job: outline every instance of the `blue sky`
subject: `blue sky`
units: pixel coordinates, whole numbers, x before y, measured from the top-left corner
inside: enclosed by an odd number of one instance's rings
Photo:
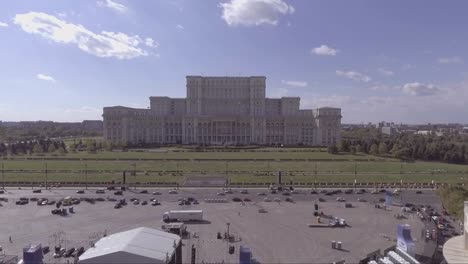
[[[173,97],[185,97],[185,75],[265,75],[267,79],[267,95],[271,97],[290,96],[301,96],[301,108],[312,108],[327,106],[342,107],[343,122],[359,123],[385,120],[405,123],[454,122],[468,123],[468,34],[468,1],[370,1],[220,0],[158,0],[152,1],[134,0],[88,0],[78,1],[64,0],[32,1],[5,1],[0,9],[0,92],[0,120],[35,120],[80,121],[84,119],[100,119],[103,106],[120,105],[145,108],[149,105],[148,96],[166,95]]]

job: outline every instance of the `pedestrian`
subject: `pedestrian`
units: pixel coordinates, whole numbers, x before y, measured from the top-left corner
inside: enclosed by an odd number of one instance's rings
[[[12,239],[10,235],[9,238],[9,242],[12,243]]]
[[[240,216],[240,210],[238,213],[238,216]]]

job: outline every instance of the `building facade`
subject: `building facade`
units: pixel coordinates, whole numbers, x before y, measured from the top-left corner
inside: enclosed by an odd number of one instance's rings
[[[266,78],[262,76],[242,77],[216,77],[186,76],[186,83],[187,98],[150,97],[150,109],[138,109],[119,106],[109,107],[104,107],[103,111],[104,129],[103,133],[106,140],[134,144],[146,143],[153,144],[193,144],[216,145],[245,145],[249,144],[264,145],[282,144],[287,145],[309,145],[326,146],[340,141],[341,109],[327,107],[315,109],[300,109],[300,97],[265,98]]]

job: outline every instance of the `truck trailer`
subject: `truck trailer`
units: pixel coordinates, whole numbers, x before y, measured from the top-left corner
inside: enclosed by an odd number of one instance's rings
[[[172,222],[179,221],[177,222],[196,221],[202,221],[203,219],[203,211],[201,210],[171,210],[173,211],[165,212],[163,215],[163,221],[166,222]]]

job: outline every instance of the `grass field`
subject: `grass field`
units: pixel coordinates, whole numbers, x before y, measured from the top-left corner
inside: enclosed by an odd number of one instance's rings
[[[287,149],[269,148],[228,152],[224,150],[212,150],[205,152],[195,152],[188,149],[176,148],[162,148],[149,152],[101,152],[94,154],[84,152],[67,154],[62,156],[53,155],[39,156],[16,156],[2,161],[4,172],[0,181],[15,182],[45,182],[45,170],[47,166],[47,181],[52,182],[82,182],[86,180],[90,182],[98,182],[121,181],[123,171],[136,172],[136,176],[127,176],[127,182],[154,182],[159,183],[168,182],[172,183],[182,182],[185,177],[193,175],[217,175],[229,177],[232,184],[247,183],[275,183],[276,175],[280,169],[283,173],[285,182],[292,181],[296,183],[334,182],[371,182],[428,182],[465,183],[468,178],[468,166],[433,162],[421,162],[403,163],[398,160],[367,155],[332,155],[319,149]],[[84,172],[85,168],[88,172],[86,177]]]

